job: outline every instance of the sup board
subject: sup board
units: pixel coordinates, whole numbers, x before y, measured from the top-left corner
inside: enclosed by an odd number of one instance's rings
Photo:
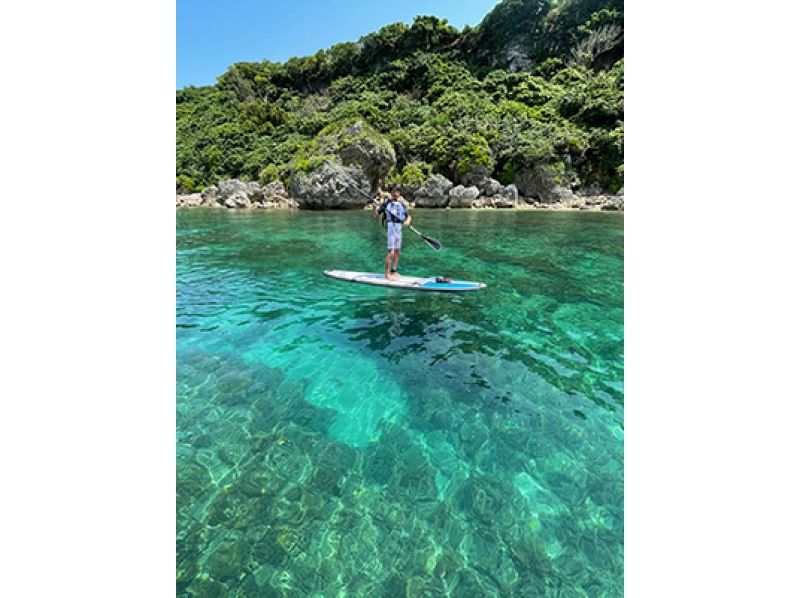
[[[417,277],[401,275],[395,280],[387,280],[382,273],[373,273],[337,270],[327,270],[323,272],[328,276],[336,279],[371,285],[411,290],[430,291],[444,291],[451,292],[479,290],[486,287],[485,283],[471,281],[455,280],[448,282],[437,282],[435,277]]]

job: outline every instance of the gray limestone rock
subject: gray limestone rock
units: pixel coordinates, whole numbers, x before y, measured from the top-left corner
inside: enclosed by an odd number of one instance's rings
[[[360,167],[339,165],[328,162],[324,162],[321,166],[311,173],[297,173],[292,176],[289,187],[289,195],[297,201],[300,207],[315,209],[344,208],[362,208],[367,200],[362,193],[369,193],[370,183],[363,171]]]
[[[449,193],[453,187],[453,183],[443,176],[436,174],[430,176],[422,187],[419,188],[414,195],[415,207],[443,207],[447,206],[450,200]]]
[[[448,206],[456,208],[463,208],[472,207],[472,203],[478,198],[480,193],[476,186],[466,187],[459,185],[450,190],[449,195],[450,200]]]

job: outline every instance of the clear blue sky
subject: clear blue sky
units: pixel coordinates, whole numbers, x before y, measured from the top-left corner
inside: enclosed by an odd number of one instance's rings
[[[339,42],[353,41],[390,23],[400,21],[410,24],[416,15],[433,15],[444,19],[460,29],[467,24],[477,25],[499,0],[319,0],[177,0],[177,88],[212,84],[233,63],[241,61],[261,61],[265,59],[282,62],[291,57],[308,55]]]

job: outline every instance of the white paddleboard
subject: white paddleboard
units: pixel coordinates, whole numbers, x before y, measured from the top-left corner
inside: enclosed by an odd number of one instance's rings
[[[487,287],[484,283],[471,281],[455,280],[448,282],[436,282],[436,277],[417,277],[401,275],[395,280],[387,280],[383,273],[373,273],[337,270],[325,270],[325,274],[330,277],[345,281],[378,286],[411,290],[430,291],[440,291],[453,292],[478,290]]]

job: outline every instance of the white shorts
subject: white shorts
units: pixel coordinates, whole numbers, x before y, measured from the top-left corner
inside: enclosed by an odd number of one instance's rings
[[[402,243],[402,231],[403,225],[400,223],[395,223],[389,222],[387,225],[387,246],[389,250],[400,250]]]

